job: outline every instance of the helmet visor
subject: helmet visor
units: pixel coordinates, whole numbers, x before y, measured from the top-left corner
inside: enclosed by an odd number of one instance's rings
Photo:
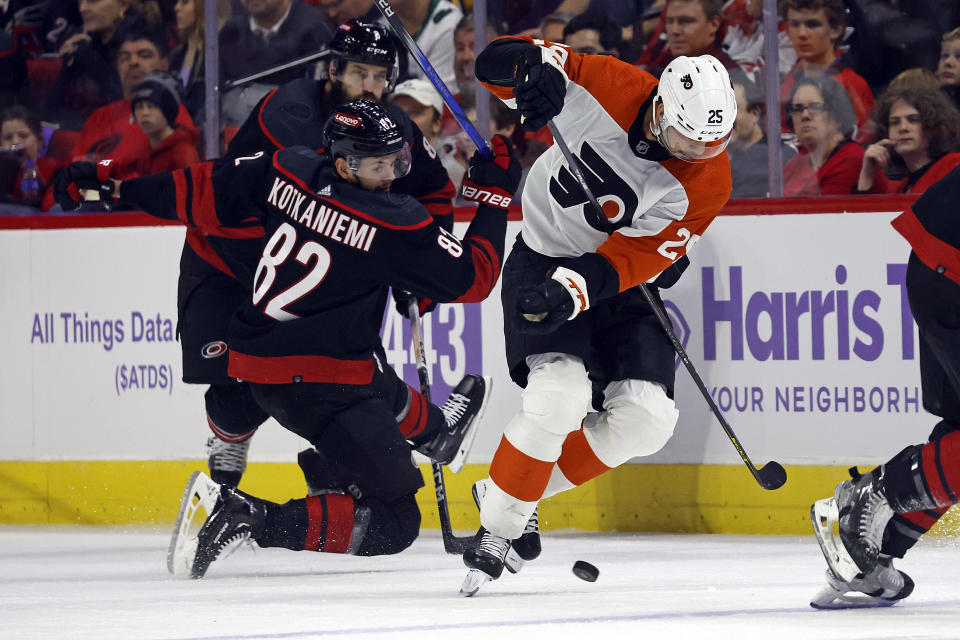
[[[708,141],[695,140],[685,135],[662,119],[660,123],[659,131],[655,134],[660,144],[666,148],[670,154],[681,160],[689,162],[701,162],[720,155],[725,149],[731,137],[732,130],[720,139]]]
[[[379,156],[347,156],[347,160],[352,172],[359,177],[372,181],[383,180],[392,180],[400,178],[408,174],[411,166],[411,154],[408,146],[404,145],[399,151]]]

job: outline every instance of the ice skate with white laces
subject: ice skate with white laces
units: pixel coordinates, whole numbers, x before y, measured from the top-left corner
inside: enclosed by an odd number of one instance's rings
[[[435,437],[415,449],[438,464],[446,465],[452,473],[457,473],[463,468],[466,457],[472,446],[488,399],[492,388],[492,378],[485,376],[467,374],[454,388],[448,398],[440,408],[445,418],[446,427],[439,430]]]
[[[469,597],[474,595],[487,581],[499,579],[503,571],[505,558],[511,546],[511,540],[496,535],[482,528],[478,531],[479,543],[474,547],[466,551],[463,555],[463,562],[470,569],[460,589],[460,594]]]
[[[536,508],[528,520],[520,537],[513,540],[505,558],[504,566],[511,573],[518,573],[525,563],[536,559],[541,554],[541,544],[539,531],[538,508]],[[472,494],[475,503],[479,510],[483,498],[486,492],[489,479],[483,479],[476,482],[472,488]]]
[[[219,484],[237,487],[247,466],[247,457],[250,446],[251,437],[239,442],[231,442],[223,440],[216,436],[211,436],[206,443],[207,449],[210,478]]]
[[[216,505],[197,535],[196,552],[194,556],[190,572],[191,578],[202,578],[214,560],[226,557],[247,541],[254,541],[258,535],[262,533],[266,517],[266,506],[264,502],[231,487],[221,485],[219,498]]]

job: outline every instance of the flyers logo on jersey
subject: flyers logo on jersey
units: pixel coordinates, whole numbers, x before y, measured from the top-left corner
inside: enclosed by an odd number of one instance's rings
[[[686,74],[680,78],[680,80],[684,89],[690,90],[693,88],[693,84],[692,79],[690,74]]]
[[[337,112],[334,116],[334,120],[348,126],[353,127],[359,127],[361,123],[360,119],[350,115],[341,112]]]

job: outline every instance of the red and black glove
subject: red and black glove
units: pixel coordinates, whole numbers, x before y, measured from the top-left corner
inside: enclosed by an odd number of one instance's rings
[[[492,140],[493,157],[487,159],[478,152],[472,157],[462,183],[461,194],[464,199],[475,201],[479,204],[504,209],[508,208],[519,185],[522,173],[522,168],[511,143],[506,137],[498,134]]]
[[[437,306],[436,302],[428,298],[420,298],[407,291],[393,287],[392,293],[395,303],[395,307],[399,314],[404,318],[408,317],[410,300],[417,300],[418,311],[421,316],[431,311]]]
[[[54,194],[56,200],[65,211],[73,211],[86,200],[82,191],[93,190],[98,191],[101,201],[108,204],[113,202],[115,187],[115,183],[109,176],[112,161],[106,160],[98,163],[86,162],[74,162],[56,171],[53,178]]]
[[[517,108],[521,115],[521,124],[526,130],[535,131],[543,127],[562,110],[566,92],[567,76],[554,58],[554,52],[549,49],[537,46],[527,50],[516,67],[514,92]]]

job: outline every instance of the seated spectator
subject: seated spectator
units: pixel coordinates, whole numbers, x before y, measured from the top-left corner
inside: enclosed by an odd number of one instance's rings
[[[795,86],[801,78],[822,75],[836,79],[847,91],[854,110],[858,127],[855,137],[859,142],[867,142],[870,138],[865,126],[874,103],[873,95],[866,81],[849,67],[844,57],[835,49],[846,27],[846,15],[843,0],[782,0],[780,4],[781,14],[787,24],[787,34],[798,56],[797,64],[784,76],[781,86],[781,103],[785,105]]]
[[[74,158],[94,161],[113,156],[115,150],[122,141],[128,153],[144,156],[150,152],[149,140],[131,119],[131,99],[137,87],[152,71],[169,69],[169,62],[163,38],[157,31],[129,30],[123,36],[116,62],[116,71],[121,79],[123,97],[95,111],[89,118],[80,133],[74,147]],[[194,125],[187,111],[181,103],[176,120],[180,126],[193,130]]]
[[[878,131],[878,141],[866,148],[858,184],[858,191],[871,191],[878,175],[885,173],[890,180],[888,187],[889,193],[921,193],[960,164],[960,153],[956,153],[960,139],[960,113],[946,94],[937,87],[923,82],[901,82],[892,85],[879,99],[872,116]]]
[[[953,100],[956,105],[960,108],[960,27],[943,35],[941,42],[941,51],[936,73],[941,86]]]
[[[0,190],[0,201],[9,202],[47,209],[54,204],[52,189],[52,176],[57,167],[57,162],[50,158],[41,157],[40,153],[44,138],[40,121],[23,106],[15,105],[0,113]]]
[[[239,0],[247,12],[228,19],[219,33],[220,61],[222,69],[222,81],[233,81],[320,51],[327,46],[334,34],[336,27],[327,17],[326,13],[300,0]],[[303,66],[273,73],[259,81],[265,84],[277,85],[308,75]]]
[[[453,33],[454,55],[454,72],[456,80],[456,88],[449,86],[456,96],[471,94],[475,91],[475,79],[474,70],[476,58],[474,23],[473,15],[468,13],[458,22]],[[487,19],[487,43],[497,37],[506,33],[504,25]]]
[[[110,172],[111,177],[124,180],[151,174],[172,171],[199,162],[197,147],[197,133],[195,128],[178,125],[177,118],[181,105],[180,95],[181,87],[178,77],[164,71],[153,71],[136,88],[130,101],[134,122],[149,143],[149,149],[143,149],[128,135],[110,156],[115,162]]]
[[[97,108],[121,97],[122,90],[112,62],[120,45],[120,28],[129,4],[126,0],[81,0],[79,4],[82,23],[82,31],[69,36],[62,45],[59,52],[63,62],[60,74],[49,95],[46,108],[47,119],[58,122],[66,129],[79,129],[87,117]]]
[[[463,12],[449,0],[393,0],[390,4],[408,32],[412,36],[443,82],[449,87],[454,87],[456,80],[454,69],[454,51],[450,44],[457,26],[463,17]],[[412,55],[407,53],[407,74],[411,77],[426,79],[426,75]]]
[[[743,71],[735,69],[730,71],[730,76],[737,102],[737,115],[731,139],[727,149],[730,162],[733,185],[731,196],[735,198],[750,197],[766,197],[769,191],[768,140],[761,125],[765,114],[765,98],[763,92]],[[788,145],[781,142],[781,161],[786,162],[795,155],[796,151]]]
[[[562,43],[571,47],[576,53],[589,54],[605,54],[619,57],[623,45],[620,30],[616,25],[601,15],[581,14],[571,19],[564,28]]]
[[[351,19],[358,19],[362,22],[375,22],[380,15],[379,10],[373,7],[373,0],[310,0],[310,4],[317,6],[324,10],[332,24],[339,25]]]
[[[550,42],[562,42],[564,29],[571,19],[580,14],[570,12],[554,12],[544,17],[540,22],[536,36]]]
[[[721,13],[723,6],[723,0],[666,0],[664,12],[664,38],[656,31],[637,64],[659,78],[668,63],[678,56],[696,56],[708,54],[716,58],[728,69],[736,68],[736,63],[720,46],[717,39],[722,22]]]
[[[864,153],[862,148],[848,139],[856,123],[855,115],[847,93],[842,85],[834,79],[823,76],[812,76],[799,79],[786,106],[790,125],[796,136],[800,152],[784,164],[784,196],[841,195],[853,193],[857,186]],[[882,173],[877,176],[871,192],[884,194],[887,190],[886,179]]]
[[[391,101],[407,113],[420,130],[424,138],[435,149],[439,140],[444,106],[442,98],[430,82],[418,78],[408,80],[398,84],[391,94]]]
[[[174,8],[179,44],[170,52],[170,67],[179,76],[183,87],[183,103],[195,124],[199,127],[204,120],[205,90],[204,42],[205,32],[205,14],[203,1],[198,0],[177,0]],[[227,0],[218,0],[219,23],[222,25],[228,17],[230,9]]]

